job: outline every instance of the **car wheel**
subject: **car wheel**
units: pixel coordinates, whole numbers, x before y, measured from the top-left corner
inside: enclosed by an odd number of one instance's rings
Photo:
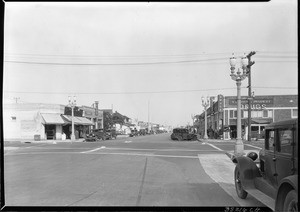
[[[240,177],[240,171],[238,167],[237,166],[235,167],[234,178],[236,191],[239,198],[244,199],[246,198],[248,193],[243,189]]]
[[[297,212],[298,210],[298,199],[297,194],[295,190],[291,190],[287,195],[284,201],[283,210],[283,211],[292,212]]]

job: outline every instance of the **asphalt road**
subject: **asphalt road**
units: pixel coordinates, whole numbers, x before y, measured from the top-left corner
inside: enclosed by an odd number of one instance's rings
[[[257,207],[265,205],[250,196],[245,200],[240,200],[235,194],[232,171],[234,166],[224,152],[234,149],[234,142],[206,143],[195,141],[172,141],[169,134],[153,135],[96,142],[59,142],[55,144],[49,143],[30,143],[14,144],[5,146],[4,165],[5,205],[10,206],[197,206],[205,207],[218,206],[249,206]],[[253,147],[245,146],[248,150]]]

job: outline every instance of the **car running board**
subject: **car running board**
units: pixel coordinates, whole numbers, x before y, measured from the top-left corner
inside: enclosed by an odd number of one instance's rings
[[[249,194],[264,204],[268,207],[272,209],[274,212],[275,210],[275,200],[268,196],[262,192],[256,189],[250,189],[246,191],[249,193],[247,194]]]

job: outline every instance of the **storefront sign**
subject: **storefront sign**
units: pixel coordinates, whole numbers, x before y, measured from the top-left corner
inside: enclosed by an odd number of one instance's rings
[[[265,107],[270,107],[274,106],[274,99],[272,98],[264,98],[262,99],[253,99],[251,103],[251,109],[262,110],[267,108]],[[241,102],[241,109],[248,109],[249,107],[248,100],[246,99],[242,99]],[[237,100],[235,99],[229,99],[229,105],[234,106],[238,105],[237,104]]]
[[[224,99],[223,95],[218,95],[218,110],[219,112],[223,112]]]

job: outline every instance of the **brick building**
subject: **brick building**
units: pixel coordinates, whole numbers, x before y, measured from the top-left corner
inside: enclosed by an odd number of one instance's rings
[[[274,95],[270,96],[264,95],[266,96],[257,96],[252,100],[251,109],[251,137],[256,138],[261,135],[266,125],[273,122],[294,118],[298,118],[298,95]],[[211,97],[210,106],[207,110],[207,122],[208,136],[211,138],[215,138],[220,137],[226,140],[236,138],[237,110],[237,96],[226,96],[218,95],[218,96],[215,102]],[[241,106],[241,110],[242,135],[245,140],[248,136],[248,103],[247,96],[242,96]],[[204,136],[204,122],[205,112],[196,116],[195,127],[197,127],[202,137]]]

